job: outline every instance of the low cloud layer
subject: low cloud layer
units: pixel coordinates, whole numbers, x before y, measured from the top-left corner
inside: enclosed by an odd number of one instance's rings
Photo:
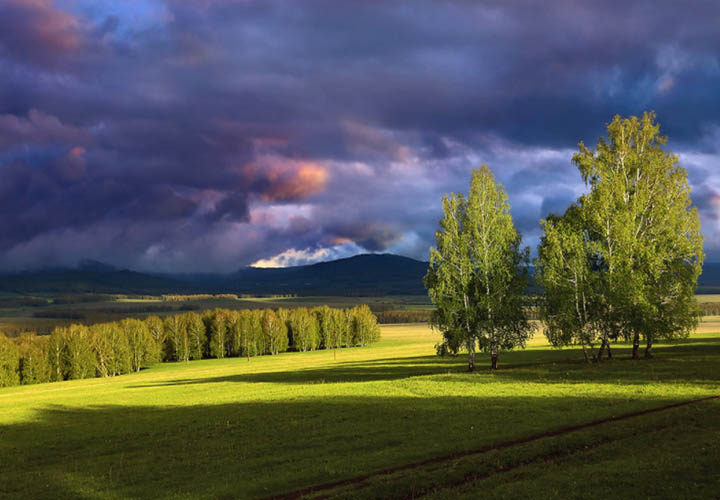
[[[515,221],[530,246],[538,243],[540,218],[563,209],[585,189],[570,161],[580,139],[592,145],[615,114],[638,114],[654,108],[670,146],[690,173],[694,202],[699,206],[709,259],[720,260],[720,92],[720,32],[716,28],[720,7],[716,2],[692,2],[681,9],[672,4],[611,2],[580,5],[574,2],[529,3],[273,1],[173,1],[5,0],[0,7],[0,266],[3,270],[72,264],[87,257],[135,269],[173,271],[231,271],[243,265],[293,265],[373,250],[426,258],[441,211],[442,194],[467,190],[471,168],[487,163],[508,191]]]

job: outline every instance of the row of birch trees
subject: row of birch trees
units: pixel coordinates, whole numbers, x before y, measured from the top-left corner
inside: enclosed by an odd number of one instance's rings
[[[607,126],[608,138],[600,138],[595,150],[581,143],[573,159],[588,190],[561,215],[552,215],[541,221],[542,235],[535,264],[535,281],[542,291],[537,297],[529,297],[530,268],[529,249],[520,247],[521,239],[513,224],[506,193],[486,166],[473,171],[468,197],[455,193],[443,198],[444,217],[436,234],[436,245],[431,251],[425,283],[436,309],[431,322],[444,336],[438,347],[439,354],[467,349],[469,369],[474,371],[476,350],[489,353],[493,370],[501,351],[524,346],[536,327],[527,317],[531,308],[539,311],[547,338],[554,346],[581,345],[588,363],[611,355],[610,344],[621,339],[632,343],[632,358],[638,359],[641,342],[645,343],[645,357],[651,357],[655,341],[686,337],[696,327],[701,313],[694,295],[704,258],[703,243],[697,209],[692,204],[686,170],[678,164],[678,159],[669,149],[652,112],[640,117],[616,118]]]
[[[380,339],[380,330],[376,318],[367,305],[344,309],[332,308],[325,306],[315,308],[238,310],[217,309],[200,313],[191,312],[164,317],[150,316],[145,319],[128,318],[120,321],[90,325],[73,324],[66,327],[56,327],[50,335],[39,336],[32,333],[25,333],[16,338],[8,338],[0,332],[0,387],[4,386],[96,377],[110,377],[138,371],[155,363],[170,361],[187,362],[191,360],[208,358],[245,357],[249,360],[253,356],[278,354],[289,350],[306,351],[368,345]]]

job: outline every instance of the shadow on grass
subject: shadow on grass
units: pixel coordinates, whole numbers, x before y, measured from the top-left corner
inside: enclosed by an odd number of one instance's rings
[[[520,381],[548,383],[580,383],[639,384],[659,382],[676,383],[715,384],[720,382],[720,372],[717,368],[720,358],[720,339],[689,339],[677,344],[666,344],[655,348],[655,358],[648,360],[630,360],[631,348],[625,345],[613,345],[613,360],[589,365],[584,360],[579,348],[514,351],[503,353],[500,358],[500,368],[492,374],[494,380]],[[196,379],[180,379],[151,384],[137,384],[130,387],[139,388],[187,385],[201,385],[211,383],[234,383],[319,384],[398,380],[412,377],[466,372],[466,355],[455,356],[424,356],[352,362],[340,362],[320,368],[242,374]],[[489,369],[489,356],[480,354],[477,358],[477,374],[486,375],[491,373]]]
[[[166,407],[107,406],[84,408],[51,407],[37,411],[31,422],[0,426],[0,455],[4,458],[0,495],[3,499],[22,498],[258,498],[430,458],[638,410],[662,406],[672,399],[650,398],[639,400],[567,396],[559,397],[534,396],[510,397],[477,396],[417,398],[345,395],[328,392],[327,397],[240,402],[231,404]]]

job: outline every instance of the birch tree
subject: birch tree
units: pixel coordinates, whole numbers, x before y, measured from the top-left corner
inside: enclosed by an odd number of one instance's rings
[[[463,346],[468,352],[468,370],[475,371],[475,349],[491,354],[491,369],[497,369],[499,352],[523,346],[533,331],[533,325],[528,321],[524,305],[524,295],[528,282],[529,249],[520,247],[521,239],[513,224],[505,191],[495,180],[489,168],[484,165],[479,169],[473,169],[468,197],[454,193],[443,198],[444,217],[440,222],[440,229],[436,234],[436,247],[430,249],[429,268],[425,278],[425,285],[436,308],[431,322],[444,335],[444,348],[454,351]]]
[[[193,312],[182,315],[171,315],[164,318],[164,326],[165,344],[167,348],[167,352],[166,359],[171,359],[177,361],[183,361],[188,362],[190,358],[190,342],[188,332],[190,325],[197,327],[197,321],[204,334],[204,326],[199,316]]]
[[[48,356],[49,336],[38,337],[35,333],[22,333],[17,340],[17,345],[20,358],[20,378],[22,384],[30,384],[46,382],[50,381],[50,365]]]
[[[607,127],[608,137],[599,139],[597,147],[592,151],[581,142],[573,159],[590,191],[578,201],[585,215],[584,224],[594,248],[593,252],[599,264],[599,287],[608,303],[608,314],[633,344],[633,358],[638,358],[641,335],[646,341],[646,356],[651,357],[653,343],[656,339],[686,336],[696,326],[698,318],[694,291],[704,258],[703,245],[697,209],[692,206],[686,170],[678,164],[678,158],[671,152],[664,149],[667,139],[659,134],[660,128],[653,113],[645,113],[641,118],[633,117],[623,119],[617,115]]]
[[[20,384],[20,359],[18,349],[15,343],[12,339],[8,338],[0,331],[0,387],[6,387]]]
[[[165,334],[163,322],[158,316],[148,316],[144,321],[156,345],[155,354],[157,361],[161,362],[165,360],[164,356],[165,354],[163,347],[165,343]]]
[[[197,360],[203,358],[206,352],[207,342],[207,326],[204,320],[208,318],[209,311],[203,316],[193,312],[190,312],[185,314],[185,323],[187,352],[184,358],[185,362],[189,359]]]
[[[286,326],[272,309],[266,309],[263,314],[262,319],[262,329],[270,355],[276,355],[283,351],[287,350],[288,343],[287,330]]]
[[[96,362],[94,353],[92,349],[92,344],[89,329],[84,325],[72,324],[66,328],[65,335],[65,355],[64,359],[65,371],[69,379],[81,379],[94,377],[96,372]]]
[[[154,350],[155,342],[145,323],[143,321],[133,318],[128,318],[121,321],[120,325],[128,341],[131,365],[131,369],[138,373],[142,368],[151,364],[155,361]]]
[[[299,351],[303,351],[314,350],[317,346],[317,322],[314,316],[305,308],[300,308],[293,310],[290,316],[290,322],[293,334],[294,347]]]
[[[220,358],[224,358],[226,351],[227,333],[226,312],[220,309],[216,309],[211,315],[208,322],[209,326],[209,353],[211,357]]]
[[[580,344],[587,362],[597,359],[593,347],[598,335],[598,320],[600,316],[601,301],[591,268],[591,247],[585,236],[581,210],[577,205],[572,205],[562,217],[552,215],[540,222],[544,232],[538,250],[538,257],[535,262],[537,283],[543,287],[544,293],[540,299],[540,313],[545,326],[545,334],[551,344],[558,347],[574,344]]]

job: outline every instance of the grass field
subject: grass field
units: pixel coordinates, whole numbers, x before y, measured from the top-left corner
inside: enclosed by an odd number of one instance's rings
[[[720,486],[720,400],[716,399],[600,423],[604,419],[720,394],[720,319],[710,317],[693,337],[679,343],[657,346],[655,360],[630,361],[628,348],[616,345],[614,361],[587,367],[578,349],[551,350],[539,336],[526,350],[502,355],[498,373],[489,373],[482,357],[478,374],[465,373],[465,358],[438,358],[432,347],[439,337],[424,325],[384,326],[382,342],[371,347],[340,350],[335,361],[331,352],[292,353],[256,358],[194,361],[187,364],[166,363],[133,375],[0,389],[0,498],[73,498],[96,499],[157,498],[265,498],[324,484],[328,487],[303,496],[329,498],[545,498],[717,498]]]

